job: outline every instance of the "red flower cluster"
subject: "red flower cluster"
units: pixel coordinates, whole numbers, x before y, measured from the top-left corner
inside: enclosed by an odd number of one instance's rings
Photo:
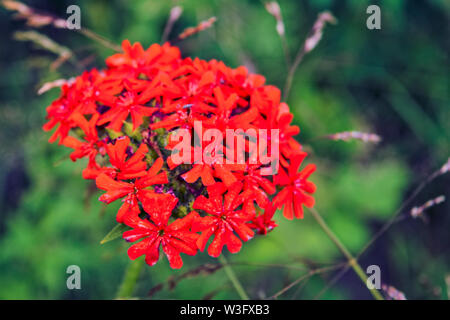
[[[265,83],[263,75],[248,74],[245,66],[233,69],[216,60],[207,61],[181,57],[179,49],[168,44],[151,46],[146,50],[138,43],[132,45],[126,39],[123,43],[123,51],[106,59],[107,68],[101,71],[95,70],[87,71],[73,81],[62,86],[62,95],[47,108],[48,120],[43,129],[47,131],[57,127],[50,139],[73,149],[71,160],[87,158],[87,166],[83,172],[84,179],[95,179],[98,188],[105,191],[98,200],[108,203],[121,199],[122,203],[116,217],[117,222],[125,224],[132,229],[122,235],[129,242],[141,241],[129,247],[128,254],[132,260],[144,254],[147,263],[152,266],[157,262],[161,246],[172,268],[180,268],[183,263],[179,253],[194,255],[208,246],[208,254],[217,258],[225,245],[232,254],[241,250],[242,243],[252,238],[255,233],[266,234],[276,227],[273,217],[277,208],[283,208],[286,219],[303,218],[303,206],[312,207],[315,201],[311,195],[315,190],[314,184],[306,179],[316,168],[311,163],[298,173],[300,166],[306,155],[301,146],[293,137],[299,132],[299,127],[290,125],[293,117],[285,103],[280,102],[280,90]],[[201,121],[204,128],[215,128],[224,134],[226,129],[279,129],[279,170],[273,177],[261,174],[266,165],[248,161],[238,164],[206,163],[177,164],[172,160],[173,143],[171,139],[175,129],[183,128],[195,135],[194,121]],[[247,153],[252,141],[248,140],[244,148]],[[231,147],[229,141],[225,141],[224,149]],[[191,149],[194,154],[196,147],[193,143]]]

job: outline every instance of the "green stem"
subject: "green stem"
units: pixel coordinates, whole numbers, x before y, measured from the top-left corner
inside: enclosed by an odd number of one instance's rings
[[[137,259],[139,260],[131,261],[126,270],[124,277],[118,291],[117,296],[118,299],[124,299],[131,298],[133,294],[140,273],[144,264],[144,259]]]
[[[337,237],[334,232],[330,229],[317,210],[313,208],[310,210],[313,216],[320,226],[328,236],[348,260],[348,264],[352,267],[355,272],[364,284],[367,287],[367,277],[363,270],[357,261],[341,241]],[[377,300],[384,300],[380,293],[375,289],[370,289],[368,288],[373,297]]]
[[[219,260],[222,265],[223,265],[225,272],[235,288],[237,292],[242,300],[249,300],[249,298],[247,294],[235,274],[234,271],[223,254],[219,256]]]
[[[303,47],[301,47],[291,67],[289,68],[287,77],[283,92],[283,101],[286,102],[288,98],[292,84],[293,79],[296,71],[299,65],[306,53],[303,49]]]
[[[107,39],[90,30],[85,28],[81,28],[79,31],[78,29],[79,33],[80,33],[89,38],[99,43],[108,48],[117,52],[122,52],[122,50],[121,46],[119,46],[113,43]]]

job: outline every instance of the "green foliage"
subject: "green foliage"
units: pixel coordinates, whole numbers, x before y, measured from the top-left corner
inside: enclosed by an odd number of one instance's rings
[[[112,245],[99,246],[99,240],[106,232],[112,220],[99,217],[101,206],[96,199],[84,200],[87,185],[79,176],[81,164],[74,165],[70,160],[63,162],[58,166],[54,166],[54,159],[61,157],[64,151],[56,146],[49,146],[46,142],[45,134],[37,132],[26,145],[29,166],[27,170],[33,182],[30,191],[23,197],[21,206],[7,221],[7,232],[0,240],[0,271],[0,283],[7,285],[0,293],[1,299],[48,298],[62,297],[71,298],[83,298],[99,295],[111,298],[121,280],[117,275],[121,273],[127,258],[123,255],[117,256],[116,251],[123,247],[119,241]],[[82,281],[82,290],[70,292],[66,287],[66,268],[72,264],[80,265]],[[114,216],[114,212],[110,212],[108,207],[108,217]]]

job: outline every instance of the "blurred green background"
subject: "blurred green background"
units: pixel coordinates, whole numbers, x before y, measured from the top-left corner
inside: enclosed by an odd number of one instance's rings
[[[310,160],[319,166],[312,179],[317,185],[316,208],[349,249],[356,255],[410,194],[429,174],[442,166],[450,155],[449,54],[449,24],[450,2],[443,0],[416,1],[396,0],[387,1],[343,0],[280,1],[290,54],[294,56],[321,10],[330,10],[340,22],[334,26],[328,26],[318,47],[305,57],[296,74],[288,102],[302,131],[298,139],[311,153]],[[51,134],[42,132],[46,106],[59,95],[57,88],[39,97],[35,92],[44,82],[78,75],[82,70],[67,62],[54,71],[49,66],[57,59],[55,55],[28,42],[13,40],[14,32],[31,29],[21,21],[12,20],[12,13],[0,8],[0,221],[0,299],[110,299],[115,297],[128,261],[126,253],[127,244],[119,239],[100,246],[99,242],[114,225],[115,205],[104,208],[97,200],[99,193],[90,183],[80,178],[84,162],[72,163],[67,157],[71,150],[46,143]],[[81,24],[119,44],[124,39],[141,42],[145,47],[160,40],[171,6],[183,6],[183,12],[171,35],[172,39],[185,28],[213,16],[219,18],[212,28],[179,43],[183,56],[222,60],[231,67],[246,65],[251,71],[265,75],[268,83],[283,88],[287,69],[273,17],[267,13],[261,0],[137,1],[38,1],[24,2],[32,6],[66,18],[66,7],[75,3],[81,7]],[[363,268],[373,264],[380,266],[382,282],[403,291],[408,299],[448,299],[450,282],[449,201],[427,211],[428,222],[410,218],[396,224],[363,255],[360,261]],[[278,214],[279,227],[266,237],[257,237],[245,245],[239,254],[227,256],[244,287],[252,298],[268,298],[313,268],[346,261],[308,213],[303,220],[286,221]],[[135,295],[141,298],[172,299],[238,298],[223,270],[182,275],[207,263],[218,263],[204,253],[193,257],[184,257],[185,266],[179,271],[170,270],[165,259],[141,273]],[[330,272],[309,277],[279,297],[283,299],[368,299],[371,295],[351,270],[336,283],[326,286],[337,272]],[[86,68],[103,67],[105,58],[114,52],[74,32],[45,27],[37,30],[71,50]],[[320,139],[323,135],[350,130],[378,133],[384,140],[378,145]],[[449,174],[438,178],[414,199],[402,214],[406,216],[411,208],[442,194],[449,197]],[[381,6],[382,30],[366,29],[366,8],[370,3]],[[68,290],[66,286],[66,267],[73,264],[81,267],[81,290]]]

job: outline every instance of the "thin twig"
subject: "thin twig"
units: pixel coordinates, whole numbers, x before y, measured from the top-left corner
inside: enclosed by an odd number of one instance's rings
[[[348,263],[344,268],[331,279],[328,283],[314,298],[314,299],[318,299],[329,289],[347,272],[350,268],[350,265]]]
[[[191,36],[211,27],[217,20],[217,18],[216,17],[212,17],[207,20],[200,22],[197,26],[193,27],[189,27],[184,30],[178,37],[179,40],[183,40]]]
[[[54,88],[62,87],[65,84],[70,84],[74,82],[74,78],[69,78],[71,79],[59,79],[49,82],[44,83],[38,90],[36,94],[41,95],[46,92]]]
[[[399,291],[399,290],[392,286],[383,284],[382,287],[382,289],[386,294],[389,300],[407,300],[403,292]]]
[[[341,267],[341,264],[320,268],[318,268],[311,270],[294,281],[270,297],[269,299],[275,299],[286,292],[293,287],[298,284],[302,281],[315,275],[318,274],[331,271]]]
[[[296,270],[308,270],[308,268],[303,266],[294,266],[289,264],[293,262],[287,262],[287,264],[264,264],[260,263],[242,262],[231,262],[230,265],[236,265],[253,267],[270,268],[280,268]]]
[[[163,289],[167,286],[169,290],[172,290],[183,280],[196,277],[203,275],[209,275],[213,274],[219,270],[224,266],[219,263],[215,264],[211,264],[207,263],[208,264],[203,264],[193,269],[191,269],[179,275],[175,275],[170,277],[165,281],[158,284],[154,286],[148,291],[147,296],[150,297]]]
[[[175,23],[179,18],[181,15],[183,10],[181,6],[176,6],[171,9],[168,20],[166,24],[162,35],[161,42],[163,43],[167,41]]]
[[[381,137],[378,135],[373,133],[369,133],[357,131],[347,131],[343,132],[340,132],[328,135],[322,137],[320,138],[324,138],[336,141],[338,140],[345,141],[349,141],[353,139],[362,141],[363,142],[368,143],[366,142],[378,143],[381,141]]]
[[[305,279],[305,281],[304,281],[298,286],[296,290],[293,294],[290,299],[293,300],[297,300],[297,296],[301,293],[301,291],[308,283],[311,278],[307,278],[309,279]]]
[[[337,21],[335,17],[331,13],[327,12],[320,13],[303,45],[299,50],[292,65],[289,69],[284,88],[283,93],[283,100],[286,101],[289,95],[290,90],[292,85],[293,78],[298,67],[304,56],[315,48],[322,36],[323,29],[327,23],[335,24]]]
[[[265,7],[268,12],[275,18],[276,22],[276,30],[281,40],[282,45],[285,58],[285,61],[288,68],[289,68],[291,62],[290,61],[290,55],[289,53],[287,41],[285,33],[285,27],[279,4],[275,1],[273,1],[265,3]]]
[[[388,222],[378,231],[360,251],[356,256],[356,259],[359,259],[376,240],[377,240],[395,223],[405,219],[406,216],[402,217],[398,217],[399,215],[426,186],[439,176],[440,176],[450,171],[450,157],[445,164],[438,170],[434,172],[423,181],[401,205],[394,214]],[[321,292],[314,298],[317,298],[326,292],[330,288],[348,271],[349,267],[346,267],[332,279],[326,287],[321,290]]]
[[[310,211],[315,219],[333,243],[334,243],[347,259],[349,264],[364,284],[366,287],[367,281],[367,277],[366,275],[357,261],[345,246],[328,226],[323,219],[317,210],[311,207]],[[373,297],[378,300],[384,300],[380,293],[374,288],[368,288]]]
[[[423,214],[426,210],[432,207],[444,202],[445,200],[445,196],[441,195],[437,197],[429,200],[422,205],[418,207],[413,207],[410,212],[411,217],[415,219],[419,217],[420,217],[424,218],[425,216]]]
[[[69,60],[73,65],[77,66],[77,61],[72,51],[68,48],[57,43],[45,35],[35,31],[16,31],[13,35],[16,40],[21,41],[29,41],[48,51],[58,55],[58,57],[50,66],[52,70],[56,70],[61,64]]]
[[[407,199],[403,203],[400,207],[394,214],[383,226],[369,241],[358,254],[357,257],[358,258],[377,240],[396,222],[397,217],[427,185],[433,181],[434,179],[443,174],[441,169],[433,173],[419,185]]]
[[[31,27],[38,28],[49,25],[59,29],[67,29],[67,24],[66,20],[49,13],[38,10],[18,1],[7,0],[3,0],[1,3],[6,9],[17,12],[14,18],[25,20],[27,25]],[[118,52],[122,51],[121,47],[113,43],[109,40],[98,34],[93,31],[86,28],[74,29],[76,31],[85,36],[105,46],[106,47]]]
[[[123,50],[122,49],[119,45],[115,44],[109,40],[102,36],[89,29],[85,28],[80,28],[82,29],[76,30],[76,31],[90,39],[101,44],[107,48],[108,48],[117,52],[121,52]]]

